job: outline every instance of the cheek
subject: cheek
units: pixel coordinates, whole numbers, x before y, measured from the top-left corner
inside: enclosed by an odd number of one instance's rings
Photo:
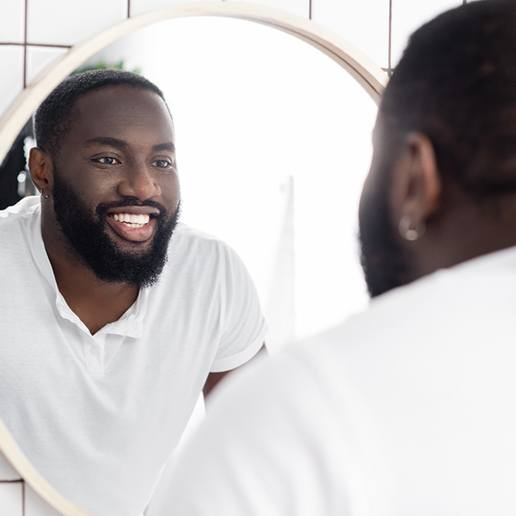
[[[82,184],[77,186],[76,191],[79,196],[87,206],[94,210],[98,204],[104,202],[108,199],[110,199],[114,196],[110,194],[111,190],[99,187],[99,185],[93,184]]]
[[[104,203],[112,201],[116,196],[116,181],[113,181],[106,177],[100,177],[96,178],[91,175],[83,176],[80,180],[76,181],[73,187],[77,195],[81,200],[86,208],[95,214],[98,205]]]
[[[169,206],[175,206],[180,198],[180,186],[179,179],[176,173],[172,175],[160,179],[159,183],[163,198]]]

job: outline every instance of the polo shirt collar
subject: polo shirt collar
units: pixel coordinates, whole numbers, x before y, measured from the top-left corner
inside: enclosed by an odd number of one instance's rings
[[[43,242],[41,230],[41,209],[39,205],[36,209],[32,218],[30,236],[28,243],[33,255],[38,269],[53,293],[57,311],[60,316],[74,324],[82,331],[91,336],[91,333],[77,315],[73,312],[60,292],[58,288],[52,268]],[[135,302],[118,320],[106,325],[97,332],[94,336],[109,335],[117,335],[137,339],[142,336],[144,327],[143,325],[148,306],[151,287],[146,288],[140,288],[138,296]]]

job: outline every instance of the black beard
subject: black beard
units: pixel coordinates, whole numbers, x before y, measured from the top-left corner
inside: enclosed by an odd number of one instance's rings
[[[54,175],[53,201],[56,218],[71,249],[82,262],[91,268],[97,277],[103,281],[132,284],[141,287],[151,286],[157,282],[167,260],[167,251],[169,242],[179,217],[179,206],[172,215],[168,215],[163,206],[153,201],[140,202],[137,198],[129,197],[118,203],[98,205],[95,217],[67,183],[61,180],[57,169]],[[150,249],[142,253],[123,252],[112,241],[105,230],[107,211],[112,208],[121,206],[152,206],[160,210],[155,234]]]
[[[410,282],[410,261],[400,243],[397,230],[391,219],[388,203],[388,170],[382,170],[383,181],[373,192],[369,192],[361,201],[359,216],[359,238],[361,253],[361,263],[370,297],[375,297]]]

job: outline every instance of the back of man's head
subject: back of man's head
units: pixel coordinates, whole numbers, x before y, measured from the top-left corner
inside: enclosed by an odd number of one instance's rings
[[[433,144],[438,166],[444,181],[451,180],[463,189],[483,196],[516,188],[516,13],[516,2],[512,0],[481,0],[444,13],[423,26],[413,34],[403,55],[385,91],[380,108],[381,119],[386,129],[385,133],[395,153],[396,146],[409,131],[419,131],[427,135]]]
[[[480,0],[446,12],[424,25],[414,33],[383,94],[375,135],[375,153],[370,173],[361,198],[359,219],[362,262],[370,294],[374,297],[440,269],[450,267],[470,259],[516,245],[516,87],[516,2],[512,0]]]
[[[117,70],[105,69],[85,72],[70,76],[62,82],[55,88],[38,108],[33,118],[34,132],[38,147],[54,155],[58,151],[61,139],[68,129],[72,120],[72,109],[79,98],[90,92],[111,86],[124,86],[151,91],[156,94],[164,100],[163,92],[153,83],[144,77],[131,72]]]

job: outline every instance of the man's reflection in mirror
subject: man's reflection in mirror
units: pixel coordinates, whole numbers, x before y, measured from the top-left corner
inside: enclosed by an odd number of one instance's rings
[[[0,213],[1,265],[5,278],[0,300],[2,334],[0,371],[0,416],[34,466],[69,500],[97,515],[142,514],[165,461],[176,446],[201,391],[207,393],[227,373],[254,358],[263,346],[266,327],[253,283],[240,259],[225,243],[179,223],[180,195],[172,117],[160,89],[143,77],[127,72],[105,70],[88,72],[68,78],[53,91],[36,112],[33,122],[37,145],[30,153],[29,166],[32,179],[42,196],[28,197]]]

